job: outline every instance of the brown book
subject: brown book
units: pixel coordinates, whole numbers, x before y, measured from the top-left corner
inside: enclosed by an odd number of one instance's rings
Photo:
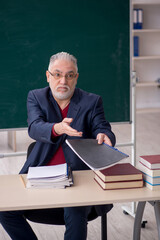
[[[105,182],[100,179],[96,174],[94,179],[102,188],[102,189],[106,190],[119,189],[137,188],[143,187],[143,180],[139,180],[127,181],[111,182]]]
[[[140,156],[140,162],[150,169],[159,169],[160,167],[160,155],[147,155],[145,156]]]
[[[108,168],[107,168],[103,170],[95,171],[95,174],[100,177],[102,181],[106,183],[107,182],[113,182],[124,181],[141,180],[143,179],[143,175],[142,172],[129,163],[120,163],[122,164],[117,164]]]

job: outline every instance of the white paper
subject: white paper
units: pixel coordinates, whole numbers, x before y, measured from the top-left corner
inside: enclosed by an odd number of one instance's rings
[[[66,175],[67,173],[67,164],[65,163],[63,164],[55,165],[51,166],[47,166],[33,167],[29,167],[29,170],[27,175],[27,179],[31,179],[44,178],[57,177]]]

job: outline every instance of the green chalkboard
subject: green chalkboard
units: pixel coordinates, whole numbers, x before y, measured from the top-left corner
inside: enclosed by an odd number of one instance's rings
[[[107,120],[114,122],[126,122],[130,121],[130,87],[129,24],[129,0],[114,0],[110,1],[102,0],[61,0],[57,1],[53,0],[26,0],[22,1],[18,0],[1,0],[0,9],[0,110],[0,129],[19,128],[27,127],[26,99],[29,90],[47,86],[45,72],[48,66],[48,62],[51,55],[61,51],[66,51],[76,56],[78,60],[79,72],[79,78],[78,87],[90,92],[93,92],[102,96]]]

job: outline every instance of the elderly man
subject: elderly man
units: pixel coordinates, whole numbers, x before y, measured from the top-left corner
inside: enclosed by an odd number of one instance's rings
[[[47,82],[49,83],[49,87],[34,90],[29,92],[27,101],[28,117],[28,130],[30,137],[36,140],[35,146],[24,165],[20,173],[27,173],[30,166],[54,165],[66,163],[70,166],[72,170],[84,170],[88,169],[84,162],[80,160],[70,148],[66,145],[65,140],[71,138],[93,138],[97,139],[97,144],[101,144],[104,142],[112,146],[115,144],[115,137],[112,131],[109,122],[105,119],[101,96],[86,92],[76,87],[78,76],[79,76],[76,58],[68,53],[62,52],[51,56],[48,68],[46,72]],[[72,207],[61,209],[61,214],[63,214],[66,228],[64,239],[67,240],[85,240],[87,237],[87,218],[93,206],[88,206],[84,207]],[[18,211],[14,212],[8,212],[0,213],[0,222],[13,240],[27,239],[32,240],[38,239],[25,219],[25,215],[26,211]],[[106,205],[102,206],[95,206],[95,210],[99,216],[109,211],[112,207],[112,205]],[[57,209],[53,209],[45,211],[51,211],[54,219],[54,210],[57,215]]]

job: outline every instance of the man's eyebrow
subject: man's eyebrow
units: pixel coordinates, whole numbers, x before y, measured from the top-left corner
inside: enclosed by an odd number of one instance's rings
[[[63,72],[57,69],[55,69],[54,72],[58,72],[62,73]]]
[[[72,70],[67,72],[65,73],[74,73],[74,71]]]
[[[57,69],[55,69],[54,72],[56,72],[63,73],[63,72]],[[72,70],[67,72],[66,71],[66,75],[68,73],[74,73],[74,71]]]

